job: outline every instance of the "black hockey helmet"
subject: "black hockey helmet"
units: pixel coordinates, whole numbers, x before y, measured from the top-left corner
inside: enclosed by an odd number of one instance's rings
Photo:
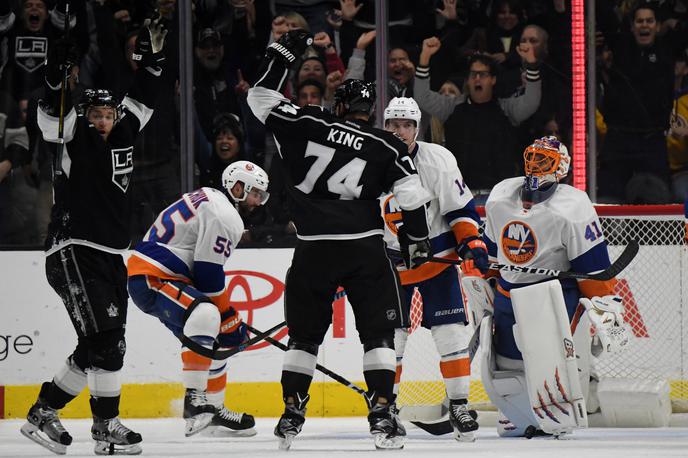
[[[375,83],[371,83],[356,79],[348,79],[335,90],[334,99],[334,106],[336,107],[342,103],[343,111],[339,114],[342,116],[351,113],[358,112],[363,113],[369,116],[373,114],[376,100],[376,96]]]
[[[83,94],[82,99],[79,105],[82,114],[86,115],[89,108],[94,107],[112,107],[115,111],[115,122],[120,118],[121,110],[120,106],[110,91],[106,89],[86,89]]]

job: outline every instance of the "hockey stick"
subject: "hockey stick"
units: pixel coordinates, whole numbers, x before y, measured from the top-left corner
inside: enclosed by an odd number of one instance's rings
[[[361,395],[363,395],[367,392],[361,388],[338,374],[319,364],[316,364],[316,369],[328,376],[334,380],[346,386]],[[265,340],[274,346],[286,352],[288,350],[288,346],[271,337],[266,337]],[[261,333],[258,330],[247,324],[247,329],[257,335]]]
[[[65,67],[60,90],[60,103],[58,119],[58,137],[57,150],[54,158],[53,169],[54,176],[62,176],[63,174],[61,167],[65,144],[64,139],[64,114],[66,94],[66,87],[69,75],[69,65],[65,66]],[[70,20],[70,2],[66,2],[65,7],[65,28],[64,39],[68,40],[69,36]]]
[[[639,245],[637,241],[631,240],[618,258],[606,269],[595,274],[566,271],[537,267],[514,266],[505,264],[491,263],[489,269],[534,274],[555,277],[561,279],[599,280],[604,281],[609,280],[615,277],[628,266],[635,257],[639,250]],[[459,265],[463,261],[431,257],[426,260],[430,262]]]
[[[427,423],[419,421],[411,421],[409,422],[433,435],[442,435],[453,431],[453,428],[447,419],[436,423]],[[365,395],[366,391],[338,374],[317,363],[315,368],[337,382],[351,389],[361,395]],[[274,346],[286,352],[288,350],[288,346],[270,337],[266,337],[265,340]],[[476,350],[479,343],[476,338],[476,335],[479,335],[479,326],[469,344],[469,350],[475,346]],[[255,334],[261,334],[258,330],[247,324],[248,330]],[[471,354],[471,362],[476,351],[475,350]]]
[[[258,333],[252,338],[237,346],[223,350],[216,348],[211,349],[203,346],[194,341],[185,335],[182,335],[180,339],[184,345],[194,352],[203,356],[216,360],[223,360],[243,351],[252,345],[268,338],[273,333],[286,325],[286,321],[277,324],[265,332]]]

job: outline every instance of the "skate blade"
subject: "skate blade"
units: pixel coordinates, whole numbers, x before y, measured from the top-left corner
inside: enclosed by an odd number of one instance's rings
[[[134,444],[120,445],[105,441],[95,441],[94,453],[97,455],[137,455],[142,453],[142,447],[138,444]]]
[[[454,435],[455,440],[459,441],[460,442],[475,442],[476,438],[474,432],[459,432],[455,430]]]
[[[292,443],[295,437],[295,435],[287,434],[286,433],[284,438],[278,436],[278,449],[281,450],[285,451],[290,449]]]
[[[405,437],[401,436],[387,437],[387,434],[383,433],[374,434],[374,441],[376,449],[388,450],[397,449],[403,449],[405,441]]]
[[[202,431],[209,426],[214,416],[214,413],[203,413],[191,418],[185,419],[185,436],[189,437],[198,433]]]
[[[249,428],[241,430],[235,430],[230,428],[214,425],[210,425],[202,431],[200,435],[206,437],[251,437],[256,435],[257,431],[253,428]]]
[[[23,435],[29,439],[58,455],[65,455],[67,446],[51,440],[34,425],[28,422],[22,426],[20,430]]]

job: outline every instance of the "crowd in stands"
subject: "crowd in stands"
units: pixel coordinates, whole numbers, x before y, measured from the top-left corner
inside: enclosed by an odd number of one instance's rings
[[[178,196],[180,190],[180,160],[194,158],[195,185],[221,188],[220,177],[224,167],[237,160],[252,160],[269,172],[271,196],[267,204],[242,215],[247,227],[242,246],[292,246],[296,239],[289,199],[284,189],[278,145],[246,105],[246,93],[254,82],[265,47],[291,28],[304,28],[314,34],[314,44],[302,57],[283,93],[301,107],[309,103],[331,109],[335,89],[347,78],[375,80],[375,47],[375,0],[193,0],[194,152],[179,149],[179,49],[178,0],[70,0],[69,33],[80,49],[79,61],[69,78],[76,107],[84,88],[105,88],[121,100],[138,64],[132,58],[136,36],[145,18],[161,15],[169,31],[165,44],[166,70],[153,118],[145,128],[135,151],[131,184],[134,214],[131,230],[135,240],[142,237],[156,215]],[[388,5],[388,82],[376,82],[387,91],[387,100],[397,96],[415,97],[423,113],[419,139],[445,145],[454,155],[479,204],[484,203],[492,186],[504,178],[521,175],[522,151],[536,137],[553,134],[570,146],[572,125],[570,0],[389,0]],[[597,202],[638,204],[683,202],[688,196],[688,0],[599,0],[595,3],[597,76]],[[50,154],[36,124],[36,110],[44,90],[45,60],[48,48],[66,32],[65,0],[0,0],[0,193],[0,248],[39,246],[44,242],[52,199]]]

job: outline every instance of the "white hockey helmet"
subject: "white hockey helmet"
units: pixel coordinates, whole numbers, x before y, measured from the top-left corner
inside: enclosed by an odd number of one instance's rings
[[[261,205],[267,203],[270,194],[267,192],[269,181],[267,173],[260,167],[249,161],[240,160],[233,163],[226,167],[222,175],[222,185],[235,201],[244,201],[249,194],[254,191],[261,195]],[[244,184],[244,192],[242,196],[238,197],[233,196],[231,190],[238,181]]]
[[[406,119],[415,121],[416,129],[414,140],[417,138],[420,127],[421,115],[421,111],[417,103],[413,98],[407,97],[394,97],[389,103],[387,107],[384,111],[384,121],[385,126],[388,120],[397,119]]]
[[[525,149],[524,156],[525,175],[531,189],[535,190],[545,184],[549,183],[558,182],[567,176],[570,164],[570,157],[566,146],[554,136],[546,136],[538,139]]]

